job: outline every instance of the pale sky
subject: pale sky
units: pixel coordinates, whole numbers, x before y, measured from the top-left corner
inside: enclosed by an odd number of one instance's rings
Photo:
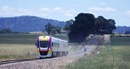
[[[94,14],[95,17],[99,16],[99,15],[103,16],[108,19],[114,19],[116,22],[116,26],[122,26],[127,25],[125,26],[130,26],[130,0],[0,0],[0,17],[11,17],[25,15],[36,16],[44,18],[53,19],[61,21],[66,21],[72,19],[80,13],[90,13]]]

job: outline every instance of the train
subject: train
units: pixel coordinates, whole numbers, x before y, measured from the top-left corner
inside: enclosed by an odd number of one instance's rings
[[[66,56],[68,53],[68,49],[69,45],[68,47],[68,41],[54,37],[50,36],[38,36],[36,42],[36,44],[35,44],[37,48],[38,59],[39,58],[52,57],[62,56]]]

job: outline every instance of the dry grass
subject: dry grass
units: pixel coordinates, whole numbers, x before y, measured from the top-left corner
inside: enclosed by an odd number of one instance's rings
[[[71,51],[75,51],[80,49],[81,47],[82,49],[82,45],[77,43],[69,43],[69,50]]]
[[[34,58],[36,57],[36,49],[35,45],[31,45],[25,44],[27,45],[23,44],[0,44],[0,58],[1,60],[6,59],[21,59]]]

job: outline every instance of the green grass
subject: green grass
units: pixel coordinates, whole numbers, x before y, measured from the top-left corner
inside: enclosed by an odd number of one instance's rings
[[[35,34],[0,34],[0,60],[4,60],[17,59],[23,59],[36,58],[36,49],[35,45],[36,39],[39,35]]]
[[[68,50],[75,51],[79,49],[82,48],[81,44],[75,43],[69,43],[69,47],[70,49]]]
[[[103,46],[98,47],[98,50],[100,50],[100,53],[98,54],[94,53],[96,54],[92,54],[88,56],[84,56],[84,57],[72,63],[67,65],[66,68],[67,69],[130,69],[130,46],[129,44],[130,40],[129,42],[130,37],[112,37],[111,39],[111,43],[104,44]],[[119,43],[122,45],[117,44]]]
[[[0,44],[0,60],[7,59],[23,59],[36,58],[36,49],[35,45],[29,45],[25,44],[27,45],[23,44]]]
[[[36,40],[36,38],[40,35],[30,34],[0,34],[0,44],[35,44]]]
[[[111,45],[114,46],[130,46],[130,37],[122,36],[113,36],[115,37],[111,37]]]

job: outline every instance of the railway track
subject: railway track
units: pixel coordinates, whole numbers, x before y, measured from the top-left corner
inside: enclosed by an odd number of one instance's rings
[[[37,58],[34,59],[26,59],[16,60],[12,60],[0,61],[0,65],[6,64],[13,63],[21,62],[28,61],[41,60]]]
[[[42,59],[38,58],[32,59],[27,59],[15,60],[10,60],[0,61],[0,65],[8,64],[13,63],[21,62],[28,61],[32,61],[44,59],[45,61],[45,59],[48,60],[51,58],[51,59],[55,58],[59,58],[57,57],[51,57],[53,58],[49,57],[47,58],[40,58]],[[63,55],[62,57],[64,57]],[[59,55],[59,57],[60,57],[60,56]]]
[[[75,51],[73,54],[69,54],[68,56],[75,57],[81,57],[85,55],[86,54],[90,54],[97,46],[100,42],[102,37],[100,36],[94,36],[92,37],[85,40],[87,41],[84,41],[84,46],[80,45],[83,47],[81,48],[80,49]]]

